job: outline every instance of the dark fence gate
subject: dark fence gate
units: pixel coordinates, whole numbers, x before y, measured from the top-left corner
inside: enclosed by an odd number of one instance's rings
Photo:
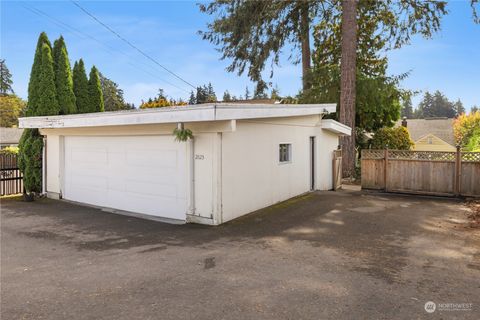
[[[19,194],[23,192],[23,177],[18,167],[18,159],[16,154],[0,153],[0,195],[2,196],[6,195]]]

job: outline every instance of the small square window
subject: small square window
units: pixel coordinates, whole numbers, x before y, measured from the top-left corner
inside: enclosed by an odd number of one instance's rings
[[[291,160],[291,144],[280,144],[279,147],[279,162],[282,163],[290,162]]]

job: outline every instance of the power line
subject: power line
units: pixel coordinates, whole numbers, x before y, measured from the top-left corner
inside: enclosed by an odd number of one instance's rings
[[[45,12],[39,9],[32,6],[27,6],[26,3],[22,3],[21,6],[38,16],[44,16],[49,19],[55,24],[61,28],[76,34],[83,38],[88,38],[98,43],[104,47],[107,51],[113,54],[119,53],[123,55],[128,58],[132,57],[124,52],[110,46],[90,35],[76,28],[71,26],[64,22],[51,16]],[[169,85],[187,93],[189,93],[189,91],[161,78],[157,75],[146,70],[132,63],[127,61],[127,64],[139,70],[144,72],[149,75]]]
[[[89,16],[101,25],[106,29],[133,48],[145,57],[153,62],[169,73],[188,85],[196,90],[195,86],[178,75],[161,64],[153,58],[134,45],[129,41],[123,37],[107,25],[101,21],[88,11],[78,4],[78,2],[71,0],[71,2],[86,14]]]

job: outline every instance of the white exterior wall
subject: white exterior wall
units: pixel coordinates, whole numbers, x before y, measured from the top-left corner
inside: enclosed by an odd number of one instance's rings
[[[317,145],[316,147],[317,153],[316,157],[317,161],[316,176],[316,190],[331,190],[333,187],[333,151],[337,149],[339,144],[339,136],[336,134],[325,130],[319,129],[317,135]]]
[[[310,146],[310,137],[315,135],[316,143],[316,189],[332,189],[332,153],[338,146],[338,135],[330,134],[320,128],[320,115],[302,117],[269,119],[251,121],[245,120],[237,121],[236,131],[224,133],[222,139],[222,222],[228,221],[245,214],[310,191],[311,181]],[[279,147],[281,143],[292,143],[292,161],[288,163],[279,163]]]
[[[192,130],[195,138],[193,143],[186,143],[187,189],[187,221],[211,224],[218,224],[309,191],[311,182],[310,145],[310,137],[315,136],[315,156],[316,160],[315,177],[315,189],[327,190],[332,188],[332,151],[336,149],[338,144],[338,135],[321,128],[321,117],[317,115],[293,117],[247,120],[186,123],[185,127]],[[171,135],[175,124],[159,124],[82,128],[42,129],[42,134],[47,135],[47,192],[50,197],[58,197],[62,192],[64,163],[63,162],[63,142],[65,136],[110,136]],[[279,143],[292,143],[292,163],[279,163]],[[193,177],[190,173],[192,160],[194,165]]]
[[[60,151],[61,145],[61,137],[57,135],[48,135],[46,142],[46,192],[51,194],[49,195],[54,198],[58,198],[60,194],[61,190],[61,185],[60,180],[61,174],[60,170],[61,166],[61,155],[64,153]]]

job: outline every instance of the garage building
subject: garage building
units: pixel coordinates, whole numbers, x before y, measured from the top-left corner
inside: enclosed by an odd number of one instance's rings
[[[350,135],[350,128],[331,119],[321,119],[327,114],[335,111],[335,104],[298,105],[256,104],[209,104],[204,105],[59,116],[21,118],[19,122],[21,128],[38,128],[45,137],[44,164],[44,190],[49,198],[64,199],[111,209],[115,212],[184,223],[189,222],[217,225],[254,211],[312,190],[332,190],[332,159],[340,135]],[[172,132],[178,125],[191,130],[194,138],[184,142],[177,142]]]

